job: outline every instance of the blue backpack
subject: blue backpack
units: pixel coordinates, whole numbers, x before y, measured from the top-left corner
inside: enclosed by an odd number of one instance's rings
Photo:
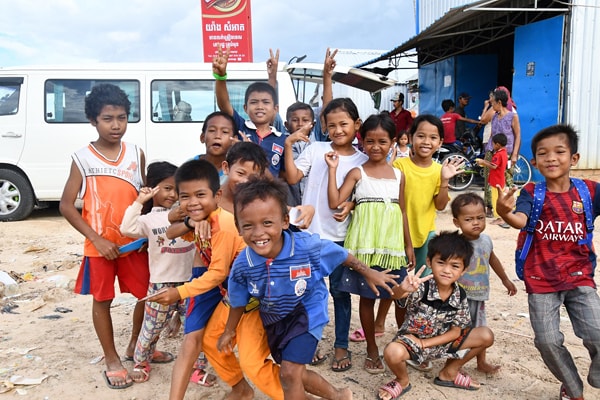
[[[522,248],[517,248],[515,252],[515,261],[516,273],[519,279],[523,280],[524,267],[525,261],[531,246],[536,224],[540,217],[544,202],[546,190],[546,182],[541,182],[535,185],[534,192],[534,201],[532,210],[529,217],[527,225],[524,229],[527,233],[524,243]],[[595,265],[595,255],[592,248],[593,231],[594,229],[591,195],[587,186],[582,179],[571,178],[571,181],[575,187],[583,204],[587,234],[585,238],[580,240],[577,244],[589,246],[590,252],[590,259]]]

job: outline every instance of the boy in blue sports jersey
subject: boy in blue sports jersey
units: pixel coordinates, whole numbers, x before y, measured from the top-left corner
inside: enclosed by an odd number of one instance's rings
[[[273,359],[281,365],[280,376],[286,400],[295,399],[305,399],[305,391],[326,399],[352,399],[352,393],[349,388],[337,389],[314,371],[307,370],[305,365],[311,362],[324,327],[328,321],[328,291],[324,280],[339,264],[344,264],[365,276],[373,292],[378,293],[377,286],[392,293],[391,285],[397,286],[390,275],[373,270],[348,253],[346,249],[328,240],[323,240],[316,234],[288,231],[289,221],[286,203],[287,186],[281,181],[258,177],[238,186],[234,198],[236,225],[248,247],[234,261],[229,280],[229,298],[231,309],[225,330],[217,345],[218,351],[230,351],[237,324],[251,295],[260,300],[260,313]],[[416,277],[410,277],[402,286],[409,286]]]

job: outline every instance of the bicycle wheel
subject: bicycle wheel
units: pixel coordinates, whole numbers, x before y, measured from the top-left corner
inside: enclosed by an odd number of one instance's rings
[[[474,179],[474,172],[473,167],[470,161],[463,155],[459,153],[450,153],[442,160],[442,164],[447,158],[451,161],[455,160],[459,160],[464,163],[462,171],[458,174],[453,177],[449,180],[449,189],[457,191],[464,190],[469,187],[472,183]]]
[[[530,164],[524,156],[519,154],[516,164],[514,166],[513,181],[513,185],[519,188],[523,187],[526,184],[531,180],[532,174],[532,170]]]

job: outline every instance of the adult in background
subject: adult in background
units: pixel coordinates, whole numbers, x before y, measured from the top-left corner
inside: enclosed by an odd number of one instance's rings
[[[404,93],[396,93],[391,100],[393,102],[394,108],[390,113],[390,114],[393,119],[396,126],[396,138],[400,132],[410,130],[411,125],[412,127],[413,119],[412,114],[407,110],[403,108],[404,100]]]
[[[466,118],[465,108],[469,103],[471,97],[467,92],[463,92],[459,94],[457,102],[457,106],[454,112],[458,114],[464,118]],[[466,130],[465,122],[460,120],[456,121],[455,134],[457,138],[461,138]]]
[[[491,160],[493,146],[493,142],[492,138],[499,133],[504,133],[507,137],[507,141],[506,150],[509,156],[509,167],[506,171],[506,187],[512,187],[512,178],[514,167],[518,157],[521,142],[520,125],[518,116],[515,109],[514,102],[509,101],[509,94],[506,88],[501,89],[497,88],[493,93],[491,102],[494,113],[491,120],[491,137],[485,148],[486,151],[485,160]],[[489,171],[486,167],[484,171],[486,185],[485,186],[485,198],[486,206],[491,207],[496,206],[491,204],[491,189],[487,183]],[[513,111],[508,109],[509,103]],[[485,123],[483,116],[481,122]]]

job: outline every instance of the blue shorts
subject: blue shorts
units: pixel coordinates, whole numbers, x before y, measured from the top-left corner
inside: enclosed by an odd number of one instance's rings
[[[223,297],[219,287],[215,287],[207,292],[201,294],[187,299],[186,310],[186,317],[184,327],[184,335],[205,328],[216,307]],[[209,269],[207,267],[192,267],[192,280],[201,276]]]
[[[312,360],[317,349],[318,341],[312,334],[307,332],[291,339],[281,351],[281,358],[283,360],[299,364],[309,364]]]

